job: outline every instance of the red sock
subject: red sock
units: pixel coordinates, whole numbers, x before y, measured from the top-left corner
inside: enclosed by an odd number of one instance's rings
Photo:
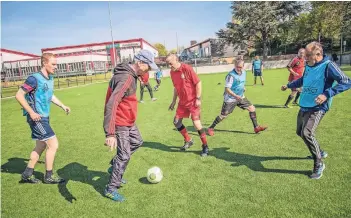
[[[198,133],[202,142],[203,145],[207,145],[207,141],[206,134],[204,129],[202,129],[198,131]]]
[[[185,141],[187,142],[191,140],[191,139],[185,127],[179,131],[183,136]]]

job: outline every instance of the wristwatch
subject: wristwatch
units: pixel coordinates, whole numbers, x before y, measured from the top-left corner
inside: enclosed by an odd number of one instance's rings
[[[201,97],[196,97],[197,100],[201,100]]]

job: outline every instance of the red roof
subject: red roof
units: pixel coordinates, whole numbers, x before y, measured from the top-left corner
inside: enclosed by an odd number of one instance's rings
[[[203,41],[190,46],[184,49],[189,49],[198,45],[202,44],[211,40],[211,38],[209,38]]]
[[[6,49],[0,48],[0,52],[5,52],[13,54],[15,54],[23,56],[36,57],[34,58],[39,57],[40,57],[40,56],[32,54],[22,52]]]
[[[107,45],[111,44],[111,41],[107,41],[109,42],[93,43],[77,45],[66,46],[50,48],[45,48],[41,49],[43,53],[44,52],[56,50],[60,50],[76,48],[81,48],[95,46],[103,45]],[[157,49],[149,43],[143,39],[141,38],[139,38],[137,39],[124,40],[114,41],[114,43],[127,43],[138,42],[145,43],[149,45],[155,49]]]

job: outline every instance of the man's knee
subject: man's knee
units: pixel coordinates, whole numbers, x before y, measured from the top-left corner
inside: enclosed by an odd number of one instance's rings
[[[226,118],[227,118],[227,116],[231,113],[228,111],[222,111],[220,115],[219,114],[219,118],[222,120]]]
[[[250,112],[255,112],[255,107],[252,105],[251,105],[246,109]]]
[[[46,142],[47,148],[48,150],[57,151],[59,147],[59,145],[58,141],[56,137],[54,137],[52,138],[47,140]]]
[[[202,125],[200,120],[197,120],[193,121],[193,124],[197,131],[201,130],[202,129]]]
[[[304,128],[301,132],[301,137],[306,139],[310,139],[312,137],[312,133],[311,132],[308,128]]]
[[[174,118],[173,122],[174,126],[178,129],[183,125],[182,123],[182,119],[176,118]]]

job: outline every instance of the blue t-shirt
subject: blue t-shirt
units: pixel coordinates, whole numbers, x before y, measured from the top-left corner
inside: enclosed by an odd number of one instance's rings
[[[254,60],[252,63],[254,71],[255,70],[260,70],[262,65],[263,64],[261,60]]]
[[[162,71],[157,71],[156,74],[156,79],[160,79],[162,76]]]
[[[36,73],[35,73],[28,77],[24,83],[21,87],[27,93],[25,97],[28,103],[32,109],[43,117],[49,117],[51,101],[53,94],[53,89],[54,85],[53,80],[53,76],[49,75],[49,78],[46,77],[40,72]],[[23,114],[28,116],[28,112],[23,109]]]

